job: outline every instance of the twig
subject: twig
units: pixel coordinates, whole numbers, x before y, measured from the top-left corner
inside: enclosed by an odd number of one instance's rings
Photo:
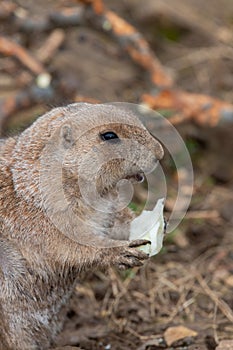
[[[76,26],[81,24],[83,20],[83,10],[80,6],[75,8],[65,8],[61,10],[50,13],[48,20],[50,21],[50,27],[51,25],[55,26],[64,27]]]
[[[200,125],[207,126],[215,126],[224,123],[233,123],[233,105],[229,103],[219,100],[207,95],[195,94],[173,89],[167,89],[159,92],[155,95],[145,94],[142,95],[142,101],[151,108],[156,110],[161,109],[173,110],[176,112],[173,116],[169,121],[174,124],[178,124],[185,121],[192,121]]]
[[[86,5],[91,5],[93,8],[95,13],[99,15],[103,14],[104,10],[104,8],[103,1],[101,0],[77,0],[80,2],[84,3]]]
[[[13,56],[16,58],[25,66],[36,75],[38,75],[46,71],[45,70],[43,66],[40,62],[39,62],[26,51],[23,47],[16,43],[2,36],[0,36],[0,53],[1,53],[7,56]]]
[[[46,41],[43,44],[38,51],[37,50],[36,56],[39,61],[44,63],[48,63],[65,40],[65,34],[63,30],[59,29],[55,29],[48,37]]]
[[[170,76],[166,73],[164,68],[151,50],[148,44],[141,34],[132,26],[118,16],[114,13],[110,11],[106,11],[104,20],[108,20],[113,32],[116,37],[118,41],[122,46],[128,53],[133,60],[143,68],[148,71],[149,71],[152,83],[159,87],[168,87],[172,85],[172,80]]]
[[[100,29],[112,34],[116,38],[118,42],[128,53],[133,60],[144,69],[149,72],[152,83],[159,87],[168,87],[172,85],[172,80],[163,67],[150,48],[147,42],[143,37],[132,25],[128,23],[113,12],[105,9],[101,1],[97,0],[80,0],[81,3],[92,5],[88,7],[89,11],[86,16],[93,26],[99,30]]]
[[[120,44],[128,53],[133,60],[147,71],[149,72],[152,83],[156,89],[157,93],[155,95],[151,94],[143,94],[141,98],[142,102],[146,104],[153,109],[169,109],[174,111],[174,116],[170,119],[171,123],[176,124],[186,121],[192,121],[200,125],[216,126],[221,123],[233,123],[233,105],[214,98],[207,95],[195,94],[177,90],[171,78],[165,71],[163,67],[157,58],[151,50],[147,42],[137,30],[131,25],[111,11],[106,10],[103,5],[101,0],[78,0],[88,6],[89,13],[87,17],[95,28],[104,30],[114,35]]]
[[[28,33],[35,32],[37,33],[50,31],[56,28],[64,28],[68,27],[77,26],[81,24],[83,19],[83,9],[80,5],[80,7],[70,8],[65,8],[57,10],[54,10],[44,17],[34,18],[30,18],[26,17],[22,18],[18,16],[16,11],[15,16],[11,21],[16,24],[18,29],[23,32]]]

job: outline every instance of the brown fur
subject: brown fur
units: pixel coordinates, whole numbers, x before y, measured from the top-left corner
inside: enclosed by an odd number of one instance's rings
[[[0,142],[0,305],[0,350],[48,349],[61,329],[65,318],[68,303],[81,272],[96,267],[106,267],[113,265],[121,268],[141,265],[147,255],[135,249],[142,241],[128,242],[129,232],[129,223],[132,218],[132,212],[126,208],[118,212],[115,203],[117,182],[127,177],[131,179],[141,169],[149,169],[163,154],[161,146],[148,132],[133,114],[109,105],[72,104],[66,107],[54,109],[40,118],[17,138],[10,138]],[[99,133],[112,130],[120,137],[133,140],[127,149],[127,160],[123,162],[124,152],[119,150],[120,159],[107,161],[102,167],[98,168],[100,159],[107,159],[113,146],[106,141],[101,140]],[[109,210],[99,211],[84,202],[80,183],[87,191],[93,181],[103,204]],[[61,160],[63,193],[58,189]],[[81,163],[85,155],[93,151],[90,158]],[[95,147],[101,149],[95,157]],[[119,148],[115,144],[114,153]],[[109,202],[109,194],[114,199]],[[82,169],[82,174],[77,169]]]

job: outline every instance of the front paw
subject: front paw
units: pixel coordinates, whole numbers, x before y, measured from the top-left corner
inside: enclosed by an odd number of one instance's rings
[[[129,242],[129,246],[119,247],[116,249],[118,250],[117,255],[113,262],[113,265],[122,270],[134,267],[143,265],[144,261],[150,256],[138,249],[139,247],[143,245],[150,244],[150,241],[140,239],[142,240],[136,240]]]

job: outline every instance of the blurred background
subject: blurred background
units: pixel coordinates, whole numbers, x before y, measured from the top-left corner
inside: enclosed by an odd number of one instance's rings
[[[83,349],[151,349],[226,350],[226,341],[233,350],[233,140],[233,1],[229,0],[172,0],[106,0],[103,5],[101,1],[47,0],[23,0],[11,1],[1,0],[0,5],[0,125],[2,137],[16,135],[29,125],[39,116],[53,107],[77,101],[98,102],[123,102],[141,103],[157,110],[175,126],[182,136],[192,158],[195,180],[192,202],[185,218],[175,231],[166,236],[162,252],[148,261],[143,267],[121,272],[110,270],[107,274],[97,270],[90,274],[77,286],[64,330],[57,341],[59,346],[70,345],[79,346]],[[162,165],[169,182],[166,212],[168,218],[176,197],[177,173],[169,156],[165,156]],[[137,186],[133,207],[138,212],[143,206],[147,196],[147,186]]]

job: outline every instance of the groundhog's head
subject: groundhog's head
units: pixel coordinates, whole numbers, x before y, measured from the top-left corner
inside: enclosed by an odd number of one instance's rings
[[[90,105],[85,109],[79,111],[75,110],[76,105],[72,105],[70,109],[72,117],[60,127],[60,135],[61,145],[65,152],[62,166],[63,170],[63,176],[64,188],[68,189],[67,183],[70,181],[71,188],[75,189],[75,183],[79,185],[79,191],[82,197],[93,196],[102,197],[113,191],[121,180],[127,180],[131,182],[142,182],[144,178],[144,174],[151,172],[156,166],[158,162],[163,156],[163,150],[160,144],[148,131],[134,114],[128,110],[121,109],[111,105]]]

